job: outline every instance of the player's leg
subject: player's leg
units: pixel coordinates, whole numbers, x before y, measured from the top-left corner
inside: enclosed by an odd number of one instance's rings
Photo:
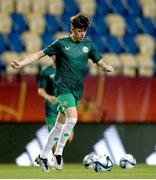
[[[54,155],[55,155],[56,162],[55,164],[55,168],[60,169],[62,169],[63,165],[63,161],[62,156],[63,150],[66,143],[71,134],[74,127],[77,121],[77,114],[76,101],[73,95],[69,93],[67,94],[59,95],[58,100],[60,104],[65,110],[64,110],[66,118],[66,121],[64,126],[63,127],[58,141],[57,144],[56,150]]]
[[[65,118],[63,114],[62,113],[58,113],[57,119],[55,125],[50,132],[48,138],[47,142],[45,146],[39,156],[35,159],[36,163],[40,165],[42,169],[43,170],[47,172],[48,171],[48,167],[47,160],[48,155],[52,148],[55,144],[59,138],[60,133],[65,122]]]
[[[46,124],[48,128],[49,134],[50,132],[53,128],[55,125],[57,116],[52,115],[50,116],[46,116]],[[56,149],[56,142],[52,148],[52,157]]]

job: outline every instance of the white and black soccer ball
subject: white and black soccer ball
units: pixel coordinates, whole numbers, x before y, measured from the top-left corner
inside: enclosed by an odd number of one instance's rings
[[[132,154],[125,154],[120,160],[120,167],[123,168],[134,168],[136,164],[136,160]]]
[[[85,156],[83,160],[83,164],[85,168],[93,168],[93,163],[98,160],[98,156],[95,154],[89,154]]]
[[[113,163],[111,159],[108,155],[99,155],[98,158],[98,160],[93,163],[93,167],[96,172],[102,172],[111,171],[112,167],[113,167]]]

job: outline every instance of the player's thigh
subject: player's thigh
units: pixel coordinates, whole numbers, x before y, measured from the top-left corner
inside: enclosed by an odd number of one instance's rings
[[[63,124],[64,124],[66,120],[65,115],[64,113],[60,112],[59,112],[57,117],[57,121]]]
[[[65,112],[66,118],[77,118],[77,108],[75,107],[71,107],[66,109],[65,108]]]
[[[62,94],[57,97],[57,99],[59,103],[59,109],[60,113],[62,111],[65,113],[66,117],[66,118],[70,118],[73,117],[77,118],[77,105],[75,97],[70,93],[65,93],[67,94]]]

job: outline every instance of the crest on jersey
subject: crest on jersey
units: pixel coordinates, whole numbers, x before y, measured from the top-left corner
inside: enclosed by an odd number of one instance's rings
[[[54,76],[54,74],[50,74],[49,77],[52,79],[54,79],[55,74]]]
[[[82,49],[84,53],[88,53],[89,50],[88,47],[84,46]]]

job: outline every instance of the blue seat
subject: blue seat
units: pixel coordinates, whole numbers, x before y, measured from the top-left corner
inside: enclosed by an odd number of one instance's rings
[[[118,13],[122,15],[125,15],[126,13],[126,9],[122,1],[123,0],[111,0],[109,1],[110,5],[109,7],[110,7],[113,13]]]
[[[149,18],[142,17],[141,21],[142,19],[141,23],[142,22],[143,33],[147,33],[153,35],[155,35],[156,37],[156,31],[154,26],[154,22],[151,22],[153,21]]]
[[[46,32],[54,35],[57,31],[60,31],[60,26],[56,19],[56,17],[52,15],[48,14],[45,15],[46,25],[46,29],[45,30]]]
[[[141,29],[138,24],[137,19],[133,16],[126,16],[125,19],[127,26],[127,34],[130,35],[134,36],[138,34],[139,33],[141,33]]]
[[[102,36],[97,35],[95,36],[93,36],[91,37],[93,42],[98,50],[102,53],[104,53],[106,48],[105,49],[105,44],[101,37]]]
[[[98,33],[99,31],[100,35],[105,36],[109,34],[109,32],[107,24],[105,21],[103,16],[101,15],[98,15],[94,16],[93,20],[93,24],[95,27]]]
[[[87,35],[91,37],[97,34],[98,32],[97,33],[97,28],[96,28],[92,25],[88,28]]]
[[[7,43],[5,38],[3,34],[0,33],[0,53],[3,53],[6,49],[7,51]]]
[[[120,42],[118,38],[119,37],[113,36],[109,36],[105,39],[107,39],[108,47],[109,52],[113,53],[117,53],[118,54],[122,52],[124,52],[124,48]]]
[[[42,43],[42,48],[44,48],[51,44],[54,40],[53,37],[53,35],[48,33],[45,33],[41,35]]]
[[[74,0],[64,0],[64,4],[69,4],[65,6],[64,12],[68,13],[70,16],[73,16],[79,12],[79,8],[76,1]]]
[[[124,42],[126,46],[127,52],[130,53],[135,54],[139,52],[139,50],[137,45],[135,41],[133,36],[126,35],[125,37],[124,35]]]
[[[13,23],[13,32],[18,33],[22,33],[28,29],[28,24],[26,20],[22,14],[17,13],[13,13],[11,16]]]
[[[141,16],[141,7],[138,0],[127,0],[128,5],[129,9],[128,7],[129,14],[133,15],[134,16]]]
[[[108,4],[107,1],[103,0],[96,0],[96,6],[97,6],[96,10],[96,14],[105,15],[111,12],[111,9],[110,9]]]
[[[61,25],[62,31],[66,31],[69,32],[71,27],[70,23],[70,19],[71,15],[67,12],[64,12],[62,16],[60,17],[61,19]]]
[[[25,50],[24,42],[22,40],[20,36],[21,35],[16,33],[10,32],[12,33],[8,34],[8,38],[7,36],[8,40],[8,42],[9,50],[12,51],[21,52]]]

